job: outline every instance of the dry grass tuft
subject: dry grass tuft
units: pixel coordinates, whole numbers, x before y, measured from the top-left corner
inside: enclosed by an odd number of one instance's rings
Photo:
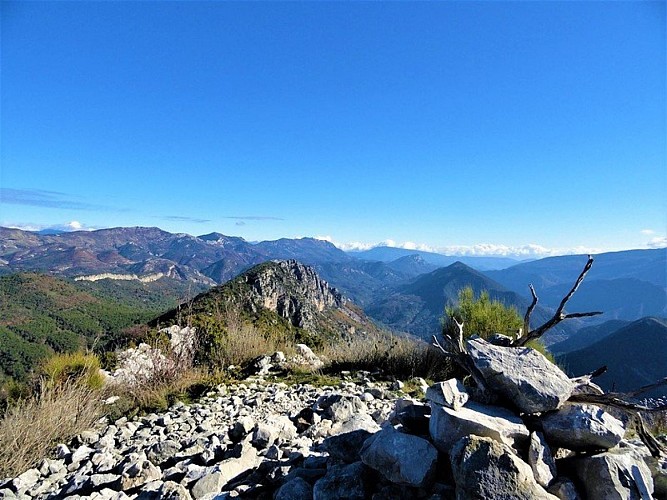
[[[328,360],[326,371],[336,372],[342,370],[364,370],[373,371],[380,370],[386,375],[405,379],[415,377],[421,377],[433,380],[443,380],[451,374],[452,368],[448,360],[434,347],[422,341],[406,337],[402,337],[386,334],[377,334],[364,337],[356,337],[344,342],[339,342],[325,347],[322,353],[322,357]]]
[[[58,385],[45,383],[40,385],[38,392],[30,398],[20,401],[8,409],[0,422],[0,477],[13,477],[34,466],[51,451],[56,444],[67,441],[77,434],[92,427],[103,414],[103,404],[99,392],[87,385],[86,381],[71,378]]]
[[[284,349],[284,345],[272,338],[268,338],[261,333],[257,328],[249,324],[244,324],[239,327],[238,331],[230,332],[219,339],[214,349],[213,356],[214,363],[218,366],[224,367],[232,365],[239,366],[243,365],[259,356],[270,354],[278,350]]]

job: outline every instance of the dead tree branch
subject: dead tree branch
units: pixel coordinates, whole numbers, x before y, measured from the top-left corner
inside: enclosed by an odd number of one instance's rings
[[[567,401],[582,403],[590,403],[602,406],[609,406],[614,407],[623,411],[631,417],[637,433],[641,440],[647,447],[650,451],[652,456],[657,457],[667,455],[667,449],[655,439],[651,433],[647,430],[644,423],[640,412],[655,412],[667,410],[667,403],[651,407],[642,404],[634,403],[627,400],[642,393],[660,386],[667,384],[667,377],[655,383],[647,385],[639,389],[627,393],[585,394],[577,394],[570,397]]]
[[[562,321],[568,319],[595,316],[603,313],[600,311],[577,313],[563,313],[565,306],[577,290],[580,285],[593,264],[593,258],[589,254],[587,262],[572,288],[567,295],[563,297],[553,317],[536,329],[531,331],[529,328],[530,315],[537,303],[537,296],[532,285],[530,287],[533,300],[528,310],[524,319],[524,334],[513,342],[511,346],[524,346],[531,341],[539,338],[550,329]]]
[[[465,346],[463,330],[464,324],[452,316],[451,319],[455,324],[457,328],[456,338],[452,338],[450,334],[443,332],[444,347],[439,341],[434,334],[433,339],[433,345],[439,349],[444,355],[450,358],[461,368],[472,376],[474,381],[482,392],[489,392],[483,377],[472,361]]]
[[[517,337],[517,340],[523,336],[529,334],[530,330],[530,317],[534,309],[538,302],[538,298],[536,294],[535,290],[532,284],[530,284],[529,287],[532,297],[532,301],[525,314],[523,327],[522,334]]]

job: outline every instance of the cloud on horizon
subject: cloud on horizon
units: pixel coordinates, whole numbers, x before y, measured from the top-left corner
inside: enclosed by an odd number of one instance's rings
[[[360,251],[369,250],[376,247],[388,247],[429,252],[455,256],[498,257],[503,257],[525,259],[574,254],[594,254],[603,252],[604,249],[579,246],[566,248],[549,248],[536,244],[529,244],[517,246],[512,246],[497,244],[484,243],[473,245],[457,245],[437,247],[407,241],[401,243],[394,240],[388,239],[378,243],[356,242],[341,243],[333,240],[332,236],[318,236],[314,238],[330,242],[342,250],[347,251]]]
[[[648,243],[647,241],[647,247],[652,249],[661,248],[667,247],[667,236],[661,236],[659,237],[652,238]]]
[[[37,232],[47,230],[68,232],[77,231],[91,231],[101,229],[104,227],[96,226],[89,226],[73,219],[72,221],[62,224],[51,225],[28,223],[2,223],[3,227],[18,229],[25,231]]]
[[[0,188],[0,203],[48,208],[77,210],[94,211],[124,210],[77,200],[73,199],[71,195],[62,192],[33,189]]]

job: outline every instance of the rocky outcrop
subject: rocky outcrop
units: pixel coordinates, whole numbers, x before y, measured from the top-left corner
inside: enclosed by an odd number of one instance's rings
[[[253,323],[261,328],[269,328],[265,325],[280,325],[291,330],[300,329],[317,338],[344,338],[364,332],[378,332],[377,328],[360,309],[345,300],[339,292],[318,276],[314,269],[294,260],[265,262],[250,269],[226,283],[198,296],[192,301],[166,313],[150,324],[160,325],[177,323],[184,310],[195,319],[205,322],[213,317],[223,324],[230,315]]]
[[[130,420],[123,418],[83,433],[71,443],[58,445],[54,455],[19,476],[0,481],[0,498],[58,498],[73,496],[107,499],[192,498],[314,499],[365,498],[432,499],[504,499],[651,498],[655,490],[652,475],[660,475],[662,465],[650,461],[650,452],[639,442],[622,441],[623,424],[594,406],[567,404],[558,410],[529,415],[519,412],[514,401],[507,401],[509,408],[481,404],[456,380],[430,386],[428,404],[400,393],[402,382],[375,382],[367,371],[349,376],[336,387],[289,386],[254,377],[242,384],[221,386],[194,405],[176,404],[167,411]],[[269,363],[278,363],[285,358],[278,353],[268,357]]]

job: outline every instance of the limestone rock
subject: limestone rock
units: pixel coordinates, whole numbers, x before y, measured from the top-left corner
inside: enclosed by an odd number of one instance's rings
[[[393,483],[421,488],[426,486],[432,481],[435,471],[438,457],[438,453],[435,447],[425,439],[396,431],[393,427],[387,427],[366,440],[360,453],[363,463],[379,472]]]
[[[615,449],[607,452],[580,458],[569,459],[574,476],[580,481],[588,500],[651,500],[654,488],[650,470],[637,454],[625,449]]]
[[[472,338],[466,341],[467,349],[474,364],[492,389],[510,400],[520,411],[530,414],[548,411],[559,408],[570,396],[575,384],[555,365],[534,349],[523,347],[505,347],[492,345],[480,338]]]
[[[363,429],[359,429],[351,432],[344,433],[326,438],[323,443],[324,448],[332,458],[348,463],[356,462],[360,460],[360,452],[363,445],[367,438],[371,436],[371,433]]]
[[[541,420],[544,434],[548,442],[553,445],[576,451],[592,451],[611,448],[617,445],[624,436],[625,431],[623,423],[597,406],[584,404],[568,404],[561,409],[543,416]]]
[[[128,463],[122,470],[122,473],[117,483],[118,488],[122,490],[128,490],[147,483],[161,478],[162,474],[159,468],[154,465],[147,459],[141,460],[142,459]]]
[[[368,473],[365,465],[361,462],[357,462],[352,464],[333,466],[327,471],[326,475],[315,483],[313,490],[313,500],[337,500],[341,499],[354,500],[363,500],[367,498],[367,485],[365,480],[368,478]]]
[[[471,402],[457,411],[435,404],[431,404],[431,417],[429,427],[430,435],[435,446],[442,451],[448,453],[453,445],[463,437],[471,434],[490,438],[510,446],[516,447],[521,445],[529,439],[529,432],[523,422],[510,411],[502,408],[484,405],[477,403]]]
[[[469,397],[462,383],[456,379],[450,379],[444,382],[439,382],[432,385],[428,388],[425,395],[426,399],[436,404],[456,410],[460,409],[467,402]]]
[[[492,439],[471,435],[462,438],[452,448],[450,456],[455,483],[457,499],[464,500],[474,499],[485,500],[497,499],[530,500],[556,500],[557,497],[550,494],[539,485],[535,480],[530,466],[517,457],[510,447]]]
[[[530,443],[528,451],[528,462],[532,469],[536,480],[540,485],[546,488],[552,483],[556,475],[556,464],[543,434],[538,432],[532,432],[530,438]]]

